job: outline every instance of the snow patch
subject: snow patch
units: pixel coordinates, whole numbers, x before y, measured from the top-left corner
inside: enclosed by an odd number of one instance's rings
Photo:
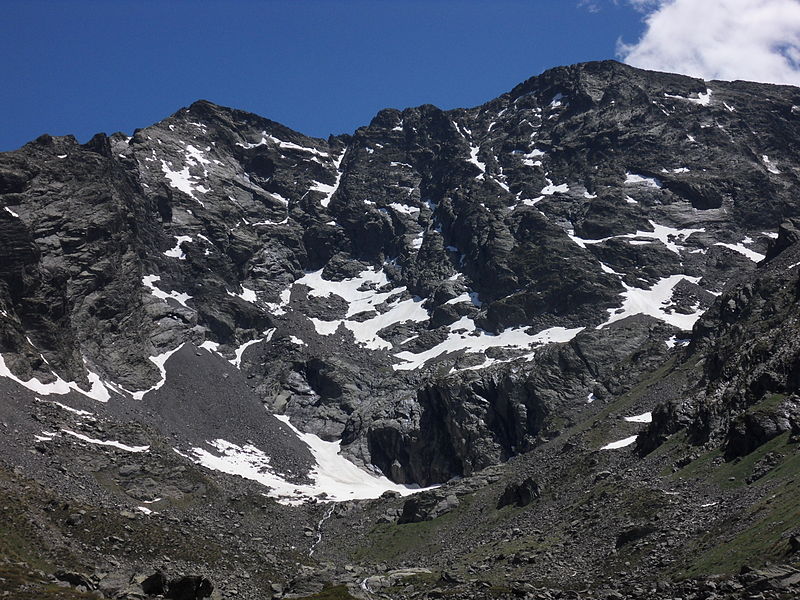
[[[190,450],[192,460],[208,468],[255,481],[269,488],[267,495],[284,504],[296,505],[313,498],[325,501],[340,501],[376,498],[387,491],[393,491],[406,495],[416,492],[420,488],[395,484],[384,476],[362,470],[340,455],[340,442],[327,442],[312,434],[299,432],[290,422],[288,417],[275,415],[283,422],[308,446],[316,464],[309,474],[312,484],[294,484],[285,479],[271,466],[270,456],[253,445],[239,446],[220,438],[206,443],[216,452],[197,447]]]
[[[315,181],[310,189],[312,191],[317,191],[326,195],[319,203],[326,209],[329,205],[332,197],[340,185],[342,174],[340,168],[346,151],[343,151],[339,157],[333,161],[336,172],[336,176],[335,183],[332,185],[320,183]]]
[[[562,93],[556,93],[549,104],[550,108],[557,108],[563,106],[565,97]]]
[[[200,199],[195,196],[195,191],[205,194],[208,190],[193,180],[198,178],[191,175],[189,171],[189,166],[185,166],[179,171],[172,169],[172,163],[162,159],[161,162],[163,172],[171,187],[183,192],[199,203],[204,208],[204,204]]]
[[[464,292],[458,296],[449,300],[444,303],[446,305],[450,305],[462,303],[472,303],[476,307],[481,307],[483,303],[479,298],[479,294],[476,292]]]
[[[264,131],[261,132],[262,137],[260,141],[255,143],[249,143],[247,142],[235,144],[246,149],[250,149],[271,143],[275,144],[280,148],[290,150],[295,150],[312,154],[312,155],[324,158],[328,158],[329,154],[311,147],[302,146],[294,143],[282,140]]]
[[[147,390],[134,392],[129,392],[135,400],[142,400],[146,393],[160,389],[166,382],[166,373],[165,364],[169,357],[183,347],[183,343],[174,349],[163,353],[162,354],[149,357],[149,359],[158,369],[160,373],[160,379],[156,384]]]
[[[98,375],[89,371],[87,377],[91,385],[89,392],[84,390],[75,382],[68,382],[64,380],[58,375],[53,372],[56,380],[50,383],[42,383],[37,378],[32,378],[28,381],[24,381],[14,375],[10,370],[6,364],[2,354],[0,354],[0,377],[5,377],[10,379],[35,393],[47,396],[51,394],[62,395],[68,394],[71,390],[77,392],[94,400],[101,402],[107,402],[110,398],[110,393]]]
[[[569,192],[569,187],[566,183],[558,185],[554,185],[550,179],[546,178],[545,179],[547,185],[538,193],[549,196],[558,193],[565,193]]]
[[[485,174],[486,170],[486,166],[484,162],[483,162],[478,159],[479,147],[470,145],[470,157],[467,161],[473,164],[479,168],[482,174]],[[475,178],[481,178],[482,176],[481,174]]]
[[[653,228],[653,232],[638,230],[635,233],[596,239],[589,239],[581,238],[575,235],[573,230],[567,230],[567,234],[571,240],[584,249],[587,244],[599,244],[607,241],[611,239],[622,238],[630,239],[630,243],[634,245],[648,243],[650,242],[634,239],[637,238],[648,238],[652,240],[659,240],[671,251],[680,255],[681,250],[685,248],[675,241],[685,242],[688,237],[695,233],[704,233],[706,229],[702,228],[693,229],[691,228],[680,229],[658,224],[651,220],[649,222]]]
[[[600,450],[607,450],[618,449],[626,447],[631,445],[636,442],[638,435],[635,435],[610,443],[600,448]]]
[[[132,446],[121,443],[117,441],[110,441],[95,439],[68,429],[62,429],[61,431],[84,442],[97,445],[112,447],[125,451],[133,453],[140,453],[149,451],[150,445],[140,446]]]
[[[164,255],[171,258],[176,258],[180,260],[185,260],[186,258],[185,254],[181,248],[181,244],[185,242],[192,242],[193,238],[189,236],[175,236],[176,241],[176,245],[171,249],[164,252]]]
[[[665,341],[666,346],[671,349],[677,346],[682,346],[687,345],[690,341],[690,339],[679,339],[674,335]]]
[[[250,303],[256,303],[258,299],[256,291],[248,288],[242,285],[242,292],[237,294],[229,291],[226,292],[230,296],[241,298],[243,300]]]
[[[535,347],[550,343],[561,343],[570,341],[585,328],[568,329],[561,327],[555,327],[541,331],[533,335],[526,333],[525,328],[511,328],[497,334],[487,332],[477,327],[472,319],[465,316],[449,326],[450,331],[446,339],[430,349],[415,354],[407,350],[394,355],[403,362],[392,366],[394,370],[414,370],[422,367],[430,360],[451,353],[462,351],[466,353],[480,353],[490,348],[501,347],[529,350]]]
[[[652,412],[646,412],[639,415],[624,417],[624,421],[635,423],[652,423]]]
[[[678,95],[665,94],[666,98],[676,99],[696,104],[702,106],[709,106],[711,103],[711,97],[712,93],[713,93],[711,89],[707,89],[705,93],[699,93],[697,98],[686,97]]]
[[[36,396],[36,401],[43,402],[48,402],[62,409],[82,417],[90,417],[94,415],[94,413],[88,411],[76,409],[59,402],[55,401],[45,401],[37,397]]]
[[[643,289],[629,286],[623,280],[622,284],[626,290],[622,295],[623,299],[622,307],[617,309],[608,309],[610,316],[608,320],[596,328],[599,329],[630,316],[641,314],[649,315],[684,330],[690,330],[703,312],[698,306],[696,310],[688,315],[674,311],[668,312],[674,288],[684,279],[696,285],[701,278],[678,274],[661,279],[648,289]]]
[[[269,342],[272,338],[276,330],[275,328],[264,331],[263,337],[254,339],[244,343],[234,350],[235,358],[228,361],[237,369],[241,367],[241,363],[245,350],[251,346],[260,342]]]
[[[756,263],[760,262],[765,259],[765,255],[754,251],[748,248],[741,243],[737,244],[733,244],[718,242],[714,246],[722,246],[741,254]]]
[[[412,206],[405,205],[394,202],[387,205],[392,208],[397,212],[405,214],[412,215],[416,214],[420,212],[420,208]]]
[[[626,172],[626,178],[624,183],[630,185],[641,185],[656,188],[662,188],[662,182],[658,179],[654,177],[648,177],[636,174],[630,172]]]
[[[170,299],[174,300],[186,308],[191,308],[185,303],[193,298],[187,294],[175,291],[165,292],[154,285],[157,282],[161,280],[161,277],[156,275],[147,275],[142,277],[142,284],[146,287],[150,289],[150,293],[157,298],[164,300]]]
[[[770,158],[766,155],[762,155],[762,161],[765,165],[767,169],[770,173],[777,174],[782,174],[777,168],[770,160]]]

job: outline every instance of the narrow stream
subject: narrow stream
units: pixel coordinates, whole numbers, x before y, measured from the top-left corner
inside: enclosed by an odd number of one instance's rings
[[[336,503],[331,503],[323,516],[317,525],[317,536],[309,551],[309,556],[313,556],[313,554],[317,546],[321,542],[323,535],[323,526],[326,520],[331,517]]]

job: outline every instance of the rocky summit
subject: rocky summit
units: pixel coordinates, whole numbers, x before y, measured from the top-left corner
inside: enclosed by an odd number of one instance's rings
[[[644,71],[610,61],[552,69],[477,107],[445,111],[431,105],[381,112],[351,135],[311,138],[260,116],[200,101],[130,136],[98,134],[87,143],[47,134],[0,158],[0,596],[15,599],[381,598],[668,599],[788,599],[800,596],[800,336],[800,88],[711,80]]]

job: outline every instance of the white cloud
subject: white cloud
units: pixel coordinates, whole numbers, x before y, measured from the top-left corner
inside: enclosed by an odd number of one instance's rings
[[[587,10],[592,13],[600,12],[601,8],[597,0],[579,0],[577,4],[578,8],[583,8]]]
[[[800,85],[800,0],[628,0],[629,4],[645,13],[646,31],[638,42],[631,44],[618,43],[618,56],[626,63],[640,68],[681,73],[706,79],[742,80]]]

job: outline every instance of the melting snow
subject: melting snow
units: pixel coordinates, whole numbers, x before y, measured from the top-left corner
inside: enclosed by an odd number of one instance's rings
[[[649,315],[684,330],[690,330],[702,313],[698,308],[690,314],[685,314],[674,311],[670,312],[666,310],[670,303],[675,286],[684,279],[696,285],[701,278],[678,274],[661,279],[649,289],[642,289],[630,286],[621,281],[626,290],[623,294],[623,306],[618,309],[608,309],[610,316],[608,320],[597,327],[599,329],[630,316],[641,314]]]
[[[704,233],[706,229],[702,228],[691,229],[691,228],[679,229],[667,226],[657,224],[651,220],[649,223],[654,228],[654,232],[638,231],[632,237],[645,237],[659,240],[671,251],[679,255],[681,247],[671,240],[671,238],[676,238],[681,241],[685,241],[690,236],[695,233]]]
[[[82,417],[85,416],[93,416],[93,413],[88,411],[76,409],[56,401],[47,401],[50,403],[62,409]],[[37,397],[36,400],[41,402],[45,402],[45,401]]]
[[[639,415],[624,417],[624,421],[635,423],[652,423],[652,412],[646,412]]]
[[[385,477],[364,471],[340,455],[340,442],[327,442],[312,434],[299,432],[289,421],[288,417],[275,415],[282,421],[308,446],[317,464],[309,474],[313,484],[295,484],[287,481],[271,467],[269,455],[253,445],[239,446],[218,438],[208,443],[217,453],[198,447],[191,450],[193,460],[205,467],[252,480],[270,488],[268,495],[285,504],[297,504],[314,497],[329,501],[340,501],[375,498],[390,490],[406,496],[420,489],[396,484]]]
[[[743,243],[733,244],[718,242],[713,245],[722,246],[743,255],[752,261],[757,263],[765,259],[765,255],[759,253],[745,247]]]
[[[464,292],[458,296],[449,300],[443,304],[448,305],[471,302],[475,307],[481,307],[482,303],[477,292]]]
[[[160,281],[161,277],[156,275],[148,275],[142,277],[142,283],[145,287],[149,288],[152,295],[160,299],[173,299],[184,307],[191,308],[185,303],[193,298],[185,293],[180,293],[175,291],[165,292],[153,285],[157,282]]]
[[[384,292],[379,292],[375,289],[388,285],[389,281],[382,269],[366,269],[358,277],[337,281],[329,281],[322,278],[322,270],[310,272],[294,283],[310,287],[309,296],[326,297],[332,295],[339,296],[349,304],[344,319],[328,321],[311,318],[316,330],[321,335],[329,335],[335,332],[341,323],[351,331],[357,341],[372,349],[391,348],[391,344],[379,337],[378,332],[389,325],[410,321],[422,322],[428,320],[428,313],[422,306],[422,300],[418,298],[398,300],[402,293],[406,291],[406,287],[397,287]],[[385,302],[390,309],[372,318],[362,321],[348,320],[352,316],[362,312],[376,310],[376,307]]]
[[[37,378],[32,378],[28,381],[24,381],[15,376],[10,370],[6,364],[2,354],[0,354],[0,376],[9,378],[26,388],[34,392],[45,396],[50,394],[63,395],[67,394],[71,391],[77,392],[94,400],[101,402],[107,402],[110,398],[110,393],[98,375],[89,371],[87,377],[91,385],[90,390],[86,391],[80,388],[76,382],[66,382],[61,377],[54,373],[56,380],[50,383],[41,383]]]
[[[712,93],[713,93],[711,89],[707,89],[705,93],[698,93],[698,98],[691,98],[677,95],[665,94],[665,97],[673,99],[676,99],[685,101],[703,106],[709,106],[711,103],[711,97]]]
[[[131,446],[115,441],[98,440],[76,432],[66,429],[62,429],[61,431],[69,435],[88,443],[97,445],[113,447],[125,451],[135,453],[140,453],[149,451],[150,445],[142,446]]]
[[[478,353],[494,347],[504,347],[528,350],[535,346],[551,343],[567,342],[574,338],[583,328],[568,329],[561,327],[555,327],[541,331],[532,335],[525,332],[525,328],[518,328],[508,329],[498,334],[493,334],[480,329],[475,324],[473,320],[465,316],[449,326],[450,332],[445,340],[430,349],[415,354],[409,351],[404,351],[394,355],[404,362],[393,366],[393,370],[413,370],[423,367],[429,360],[452,352],[463,351],[467,353]]]
[[[271,221],[267,220],[267,221],[256,222],[252,223],[253,226],[274,225],[280,225],[285,224],[287,223],[289,218],[288,215],[283,220],[279,221]]]
[[[305,341],[293,335],[290,335],[288,339],[294,344],[298,345],[299,346],[305,346],[307,345]]]
[[[235,358],[228,361],[236,368],[240,368],[243,355],[246,349],[253,345],[263,341],[264,342],[269,342],[272,338],[276,330],[277,329],[273,328],[265,331],[262,338],[257,338],[244,343],[235,350]]]
[[[237,145],[246,149],[251,149],[259,146],[266,145],[271,142],[284,149],[302,151],[317,156],[325,158],[329,157],[328,153],[320,151],[314,148],[310,147],[301,146],[292,142],[287,142],[267,133],[265,130],[261,132],[262,137],[260,141],[256,143],[237,143]]]
[[[522,153],[522,151],[514,151],[514,153],[520,152],[521,156],[522,163],[530,167],[536,167],[542,165],[542,161],[537,159],[547,155],[546,153],[538,149],[535,148],[528,153]]]
[[[149,359],[158,369],[160,373],[160,380],[153,386],[145,391],[130,392],[133,398],[140,401],[146,393],[160,389],[166,383],[166,373],[165,364],[169,357],[180,349],[184,345],[182,344],[174,349],[163,353],[162,354],[149,357]]]
[[[770,173],[777,174],[781,174],[781,173],[770,160],[767,155],[762,155],[762,160],[765,165]]]
[[[634,435],[627,438],[610,443],[600,448],[602,450],[607,450],[618,449],[626,447],[632,445],[637,439],[638,435]]]
[[[412,215],[420,212],[420,208],[401,204],[394,202],[387,205],[392,208],[396,211],[400,213]]]
[[[467,161],[477,166],[480,170],[482,174],[477,176],[476,178],[481,178],[486,171],[486,167],[484,163],[478,159],[479,147],[470,145],[470,157]]]
[[[556,193],[566,193],[569,191],[569,187],[566,183],[558,185],[554,185],[550,179],[544,178],[547,184],[540,192],[540,194],[545,195],[552,195]]]
[[[659,188],[663,187],[661,181],[656,178],[643,176],[634,173],[626,172],[626,178],[624,183],[631,185],[642,185],[650,187]]]
[[[578,237],[574,235],[574,230],[567,230],[567,234],[570,238],[574,242],[583,248],[588,244],[599,244],[615,238],[626,238],[631,239],[630,243],[635,245],[649,242],[633,239],[631,238],[647,238],[660,241],[672,252],[679,254],[683,246],[677,244],[673,239],[674,237],[680,241],[685,242],[688,237],[695,233],[704,233],[706,229],[702,228],[693,229],[691,228],[679,229],[658,224],[650,220],[649,223],[654,228],[652,232],[639,230],[635,233],[596,239],[586,239]]]
[[[237,294],[229,291],[227,291],[228,296],[238,297],[245,301],[250,303],[254,303],[258,300],[256,291],[248,288],[242,285],[242,292]]]
[[[194,182],[191,179],[198,179],[189,173],[189,166],[185,166],[179,171],[173,170],[172,163],[161,159],[162,171],[172,187],[185,193],[204,207],[204,203],[195,196],[194,192],[206,193],[208,190]]]
[[[673,335],[669,339],[665,340],[665,344],[666,344],[668,348],[673,348],[677,346],[682,346],[687,344],[691,341],[688,339],[679,339]]]
[[[185,242],[192,242],[193,238],[189,236],[176,236],[176,245],[171,249],[163,253],[165,255],[172,258],[176,258],[180,260],[185,260],[186,258],[185,254],[181,248],[181,244]]]
[[[521,202],[524,206],[535,206],[535,204],[544,199],[544,198],[543,194],[542,196],[538,196],[537,198],[531,199],[522,199]]]
[[[312,323],[317,333],[324,336],[331,335],[335,333],[338,330],[339,326],[342,322],[341,320],[331,321],[325,321],[317,318],[309,317],[309,319]]]
[[[342,174],[340,168],[346,151],[342,151],[342,153],[338,158],[333,161],[336,172],[336,177],[334,185],[330,185],[318,182],[314,182],[310,190],[324,193],[325,197],[320,202],[321,206],[327,208],[329,205],[332,197],[338,188],[341,180]]]

